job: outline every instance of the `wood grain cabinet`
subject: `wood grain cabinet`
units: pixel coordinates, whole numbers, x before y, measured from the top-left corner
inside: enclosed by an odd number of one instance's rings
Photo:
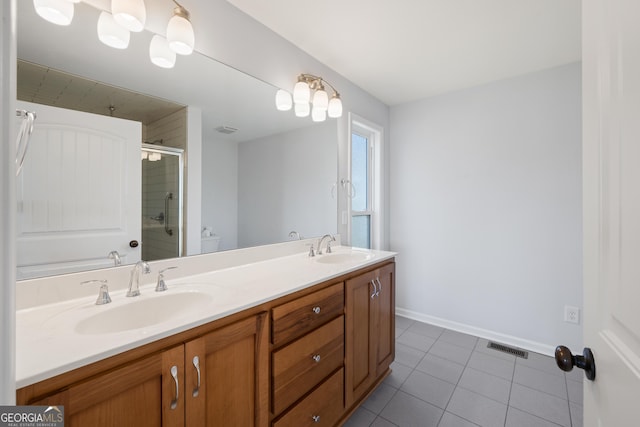
[[[17,403],[23,405],[64,405],[66,427],[98,426],[232,427],[333,427],[342,423],[388,374],[395,350],[395,262],[389,260],[265,303],[261,305],[75,370],[23,388],[17,391]]]
[[[344,282],[339,282],[313,293],[272,308],[272,341],[274,345],[271,356],[272,370],[272,410],[274,427],[291,426],[334,426],[344,412],[343,385],[344,347]]]
[[[346,281],[346,332],[345,391],[346,407],[351,406],[367,393],[378,380],[388,369],[395,356],[395,263],[389,263],[381,267],[354,277]]]
[[[29,390],[19,390],[18,395],[19,404],[46,405],[65,405],[65,425],[70,427],[103,426],[124,427],[153,426],[229,426],[264,427],[268,425],[268,342],[267,313],[262,313],[217,329],[184,343],[125,364],[107,372],[100,372],[82,381],[68,385],[64,390],[39,399],[28,399]]]

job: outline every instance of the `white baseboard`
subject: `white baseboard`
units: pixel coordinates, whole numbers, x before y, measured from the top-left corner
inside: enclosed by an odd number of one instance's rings
[[[472,335],[492,341],[549,356],[553,356],[555,351],[555,347],[550,345],[496,332],[473,326],[452,321],[397,307],[396,310],[396,315],[408,318],[414,320],[431,324],[455,331]]]

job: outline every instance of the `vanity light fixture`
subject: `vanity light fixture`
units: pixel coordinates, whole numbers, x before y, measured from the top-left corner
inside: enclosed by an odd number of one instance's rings
[[[118,24],[110,13],[103,11],[99,17],[97,25],[97,31],[99,39],[101,42],[108,46],[119,49],[125,49],[128,47],[130,39],[130,34],[129,30]]]
[[[306,73],[298,75],[298,80],[294,87],[293,96],[288,92],[280,88],[276,94],[276,109],[283,111],[289,111],[293,106],[296,116],[301,117],[306,117],[311,113],[312,120],[318,122],[326,120],[326,117],[335,118],[341,117],[343,108],[340,95],[332,85],[320,77]],[[333,94],[330,100],[325,88],[325,84],[333,90]]]
[[[118,23],[130,31],[135,32],[141,32],[144,28],[146,20],[146,10],[144,0],[111,0],[111,12],[116,22]]]
[[[182,55],[189,55],[194,51],[195,37],[193,28],[189,19],[190,15],[186,9],[175,0],[173,0],[176,5],[174,9],[172,18],[169,21],[167,26],[166,35],[170,48],[176,53]]]
[[[56,25],[66,26],[70,24],[74,15],[74,3],[77,3],[81,0],[33,0],[34,7],[38,15],[44,19]]]
[[[167,39],[159,35],[154,35],[151,41],[149,51],[150,58],[153,64],[163,68],[170,68],[174,67],[176,60],[176,54],[170,47]]]

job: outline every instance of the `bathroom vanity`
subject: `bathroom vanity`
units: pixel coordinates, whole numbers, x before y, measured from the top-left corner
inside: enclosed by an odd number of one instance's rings
[[[86,299],[18,311],[18,335],[25,334],[31,327],[32,337],[18,341],[18,404],[64,405],[66,426],[340,426],[387,375],[394,357],[395,279],[394,252],[358,251],[339,247],[334,253],[310,258],[305,254],[296,254],[167,281],[169,289],[163,296],[153,295],[153,287],[141,287],[142,297],[149,294],[146,304],[154,310],[172,299],[193,305],[193,309],[172,321],[163,321],[131,330],[121,330],[114,318],[112,326],[103,326],[111,309],[127,314],[127,305],[137,303],[121,294],[113,294],[114,307],[96,306]],[[39,332],[34,327],[44,321],[54,330]],[[211,303],[200,306],[184,294],[197,295],[195,299]],[[46,347],[30,350],[28,346],[47,341]],[[66,335],[62,327],[74,330]]]

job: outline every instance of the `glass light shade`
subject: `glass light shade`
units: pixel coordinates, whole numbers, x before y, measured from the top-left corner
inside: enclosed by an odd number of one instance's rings
[[[142,151],[141,154],[141,160],[144,160],[148,159],[148,152],[144,151]]]
[[[161,153],[154,152],[150,152],[152,153],[149,153],[148,158],[149,161],[158,161],[162,159]]]
[[[326,91],[322,89],[320,89],[315,91],[313,98],[313,108],[316,109],[326,110],[328,107],[328,96]]]
[[[316,108],[315,105],[311,112],[312,120],[312,121],[317,122],[321,122],[326,120],[327,115],[327,111],[326,109]]]
[[[66,0],[34,0],[33,3],[37,14],[44,19],[54,24],[59,25],[66,26],[70,24],[74,15],[74,4]]]
[[[195,39],[193,28],[189,20],[182,16],[176,14],[169,20],[166,32],[170,48],[175,52],[181,55],[188,55],[192,53],[194,49]]]
[[[292,107],[292,98],[290,93],[280,88],[276,93],[276,106],[278,110],[283,111],[289,111]]]
[[[97,26],[98,37],[101,42],[108,46],[119,49],[125,49],[128,47],[130,39],[130,32],[125,28],[118,24],[110,13],[102,11],[100,15]]]
[[[146,10],[144,0],[112,0],[111,5],[111,12],[116,22],[132,32],[139,32],[143,30],[146,20]]]
[[[72,3],[79,3],[83,0],[66,0]]]
[[[293,94],[293,100],[295,104],[300,104],[309,103],[310,99],[310,90],[309,86],[306,82],[300,81],[295,84]]]
[[[298,117],[307,117],[310,113],[310,105],[307,101],[306,103],[295,103],[294,107],[295,115]]]
[[[156,65],[163,68],[173,68],[176,61],[176,53],[172,50],[171,50],[167,41],[164,37],[158,35],[154,35],[150,43],[149,52],[151,62]]]
[[[338,118],[342,116],[343,108],[341,100],[339,96],[335,95],[334,95],[329,102],[328,106],[328,110],[327,112],[329,117],[332,118]]]

